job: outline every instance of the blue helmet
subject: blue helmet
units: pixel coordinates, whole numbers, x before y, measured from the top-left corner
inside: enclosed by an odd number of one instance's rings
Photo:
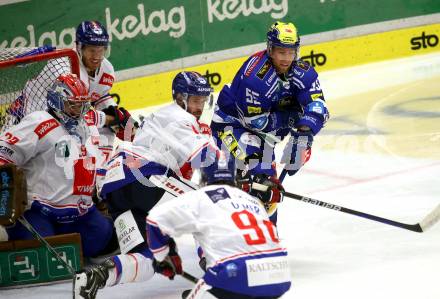
[[[300,38],[298,34],[296,26],[292,23],[286,23],[277,21],[270,27],[267,33],[267,47],[269,51],[274,47],[288,48],[299,49],[300,45]]]
[[[235,166],[234,159],[229,159],[229,162],[222,154],[221,157],[216,159],[208,166],[201,169],[202,173],[202,181],[208,185],[219,183],[227,183],[235,186]]]
[[[103,46],[107,47],[109,43],[109,36],[104,26],[97,21],[82,21],[78,26],[76,32],[76,43],[84,45]]]
[[[183,71],[178,73],[173,80],[172,85],[172,96],[175,101],[178,94],[182,94],[185,100],[186,100],[189,95],[204,96],[209,96],[213,90],[207,80],[200,74],[196,72],[192,71]]]

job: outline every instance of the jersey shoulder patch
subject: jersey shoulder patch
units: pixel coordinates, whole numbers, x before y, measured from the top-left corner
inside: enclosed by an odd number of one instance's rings
[[[293,77],[302,82],[303,85],[307,87],[311,85],[318,77],[318,75],[315,69],[307,62],[302,60],[297,60],[293,68]]]
[[[296,66],[306,72],[310,69],[311,66],[310,65],[308,62],[302,60],[298,60],[296,63]]]
[[[218,201],[226,199],[231,198],[225,188],[216,188],[218,189],[210,190],[206,190],[205,192],[210,199],[211,199],[213,203],[217,203]]]

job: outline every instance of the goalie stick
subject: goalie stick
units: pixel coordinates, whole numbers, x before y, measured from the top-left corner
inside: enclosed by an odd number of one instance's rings
[[[307,203],[326,208],[345,213],[357,216],[364,218],[382,223],[420,233],[424,232],[440,220],[440,204],[420,222],[415,224],[408,224],[388,219],[370,214],[354,210],[337,205],[304,196],[295,194],[293,193],[285,192],[284,195],[286,197],[298,200]]]

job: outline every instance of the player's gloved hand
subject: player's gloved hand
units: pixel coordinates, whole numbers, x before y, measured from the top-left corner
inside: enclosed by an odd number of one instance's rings
[[[281,202],[283,198],[285,190],[280,181],[274,176],[269,176],[265,174],[258,174],[253,176],[251,181],[249,193],[253,196],[258,198],[265,204],[269,204]]]
[[[125,128],[126,125],[131,116],[131,115],[127,110],[122,107],[112,106],[110,106],[102,110],[105,114],[110,116],[113,117],[111,121],[107,123],[108,128],[109,127],[116,132],[117,128]]]
[[[169,252],[165,259],[161,261],[156,261],[155,267],[155,271],[167,277],[171,280],[173,280],[176,274],[182,274],[183,272],[181,259],[177,252],[177,249],[175,241],[171,237],[168,244],[169,246]]]
[[[114,132],[115,132],[117,137],[122,140],[131,141],[133,137],[134,133],[134,129],[139,127],[137,122],[133,121],[129,112],[125,108],[121,107],[114,106],[110,106],[102,110],[105,114],[111,116],[112,120],[107,123],[107,128],[108,127]]]
[[[290,176],[295,174],[310,158],[311,154],[311,149],[313,142],[313,134],[311,130],[303,131],[302,130],[296,131],[292,130],[290,138],[284,149],[282,158],[281,162],[286,164],[285,168]]]
[[[208,135],[212,135],[212,131],[211,129],[207,124],[199,122],[199,126],[202,134]]]

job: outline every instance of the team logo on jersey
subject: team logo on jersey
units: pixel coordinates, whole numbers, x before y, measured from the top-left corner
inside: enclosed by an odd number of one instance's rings
[[[77,203],[78,210],[80,215],[85,215],[83,214],[87,213],[88,209],[88,205],[87,204],[83,198],[80,198]]]
[[[49,119],[39,124],[35,130],[33,131],[38,135],[39,139],[41,139],[51,131],[60,125],[55,119]]]
[[[214,202],[212,203],[217,203],[218,201],[226,199],[230,197],[226,189],[222,188],[220,188],[213,190],[208,190],[204,192],[208,195],[208,197]]]
[[[226,270],[228,278],[229,277],[237,277],[238,268],[236,264],[234,263],[228,263],[226,266]]]
[[[262,80],[268,72],[270,70],[271,66],[270,62],[268,61],[266,61],[261,67],[258,71],[256,75],[256,76]]]
[[[111,75],[107,73],[103,73],[103,74],[100,79],[99,84],[104,85],[106,85],[112,87],[114,81],[114,77]]]

